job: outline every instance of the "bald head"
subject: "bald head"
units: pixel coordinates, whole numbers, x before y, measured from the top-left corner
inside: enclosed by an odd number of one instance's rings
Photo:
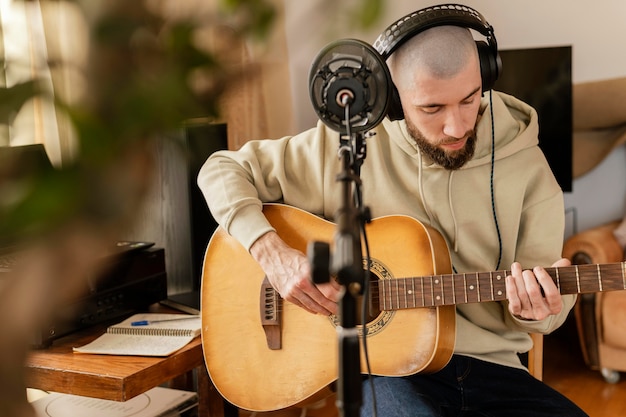
[[[431,76],[440,79],[449,79],[456,75],[473,59],[477,59],[477,49],[473,38],[469,29],[455,26],[440,26],[432,28],[420,33],[408,40],[396,51],[390,57],[388,63],[394,83],[400,90],[411,89],[414,81],[413,75],[416,70],[425,71]]]

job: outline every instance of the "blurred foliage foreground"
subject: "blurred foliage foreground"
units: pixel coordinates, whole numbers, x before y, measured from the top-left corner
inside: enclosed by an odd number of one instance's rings
[[[190,117],[218,117],[218,102],[224,91],[242,75],[242,70],[228,65],[228,44],[250,37],[263,38],[270,28],[274,14],[273,7],[261,0],[224,0],[213,7],[176,7],[176,1],[74,0],[83,12],[90,32],[87,66],[76,71],[85,87],[85,98],[79,103],[64,103],[54,94],[41,88],[37,79],[0,89],[0,120],[9,120],[24,102],[37,95],[54,100],[58,113],[69,118],[77,137],[79,154],[72,162],[64,157],[63,170],[41,174],[23,169],[22,161],[14,161],[14,167],[6,167],[0,174],[22,170],[25,175],[12,177],[21,180],[19,198],[0,200],[0,236],[48,233],[67,221],[107,225],[121,219],[141,194],[145,184],[144,177],[151,164],[144,156],[145,144],[157,135],[176,130]],[[17,184],[3,182],[0,187],[15,191]],[[49,62],[50,67],[63,66],[64,62]],[[198,5],[208,2],[187,1]]]
[[[18,263],[12,272],[0,272],[0,416],[32,416],[32,411],[26,400],[24,363],[33,332],[41,321],[61,303],[71,298],[82,286],[86,273],[96,268],[98,257],[114,239],[116,232],[127,226],[150,185],[154,166],[149,143],[156,136],[179,129],[184,120],[195,117],[217,116],[218,101],[227,88],[243,74],[243,70],[224,65],[229,43],[252,37],[263,40],[273,22],[274,9],[262,0],[227,0],[208,8],[205,1],[193,2],[202,7],[180,7],[185,1],[87,0],[71,2],[83,12],[89,29],[89,57],[87,67],[79,70],[87,93],[80,103],[65,103],[34,80],[0,89],[0,121],[10,121],[23,104],[36,95],[55,101],[57,112],[70,120],[78,142],[78,156],[70,161],[65,160],[61,169],[33,170],[24,160],[0,160],[0,237],[18,236],[28,243],[25,249],[27,262]],[[214,29],[218,27],[223,39],[214,40]],[[51,67],[64,63],[50,62]]]
[[[272,0],[64,0],[83,14],[88,30],[88,58],[85,68],[71,68],[86,92],[78,104],[65,102],[36,79],[0,89],[0,123],[9,124],[24,103],[36,96],[54,101],[58,116],[70,121],[77,143],[77,157],[64,155],[61,169],[34,170],[26,160],[0,160],[0,239],[19,236],[26,243],[24,260],[9,272],[0,273],[0,417],[33,417],[33,411],[26,399],[24,364],[34,330],[57,306],[75,296],[84,286],[85,277],[99,266],[98,260],[121,230],[129,225],[151,184],[154,168],[152,140],[179,129],[185,120],[197,117],[217,117],[220,98],[233,84],[255,73],[254,64],[243,67],[237,54],[243,42],[253,42],[262,47],[268,37],[276,15]],[[383,4],[381,0],[355,0],[346,13],[336,13],[367,26],[378,16]],[[40,0],[31,4],[37,7],[62,0]],[[320,0],[323,7],[340,7],[337,2]],[[51,69],[67,63],[48,62]],[[54,26],[64,29],[61,21]],[[12,64],[4,61],[5,69]]]

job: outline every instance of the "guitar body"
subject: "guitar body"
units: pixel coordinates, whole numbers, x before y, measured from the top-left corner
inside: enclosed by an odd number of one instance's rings
[[[204,262],[201,293],[202,339],[205,360],[211,379],[221,395],[239,408],[256,411],[271,411],[301,403],[321,392],[338,377],[337,318],[314,315],[286,301],[281,301],[280,318],[280,348],[269,349],[261,317],[261,286],[265,277],[263,271],[245,249],[222,229],[218,228],[208,246]],[[382,311],[366,324],[368,331],[367,345],[372,373],[377,375],[398,376],[439,370],[449,361],[454,347],[455,327],[455,306],[440,306],[389,311]],[[378,279],[389,279],[413,275],[431,275],[450,273],[449,256],[445,242],[439,234],[416,220],[405,216],[389,216],[375,219],[366,226],[374,271]],[[278,204],[264,206],[264,213],[281,237],[290,245],[306,253],[308,242],[319,241],[332,243],[336,229],[334,224],[301,210]],[[362,356],[360,369],[367,370]]]

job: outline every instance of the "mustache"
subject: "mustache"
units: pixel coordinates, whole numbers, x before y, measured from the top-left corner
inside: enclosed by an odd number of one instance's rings
[[[436,146],[451,144],[467,139],[475,135],[475,131],[474,129],[470,129],[460,138],[452,137],[448,136],[438,140]]]

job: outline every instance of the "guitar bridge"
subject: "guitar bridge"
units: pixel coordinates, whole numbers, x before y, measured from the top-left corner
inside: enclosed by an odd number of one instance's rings
[[[265,277],[261,285],[260,300],[260,311],[261,321],[266,337],[268,348],[272,350],[278,350],[282,348],[282,331],[281,310],[282,299],[278,293],[271,285],[267,277]]]

